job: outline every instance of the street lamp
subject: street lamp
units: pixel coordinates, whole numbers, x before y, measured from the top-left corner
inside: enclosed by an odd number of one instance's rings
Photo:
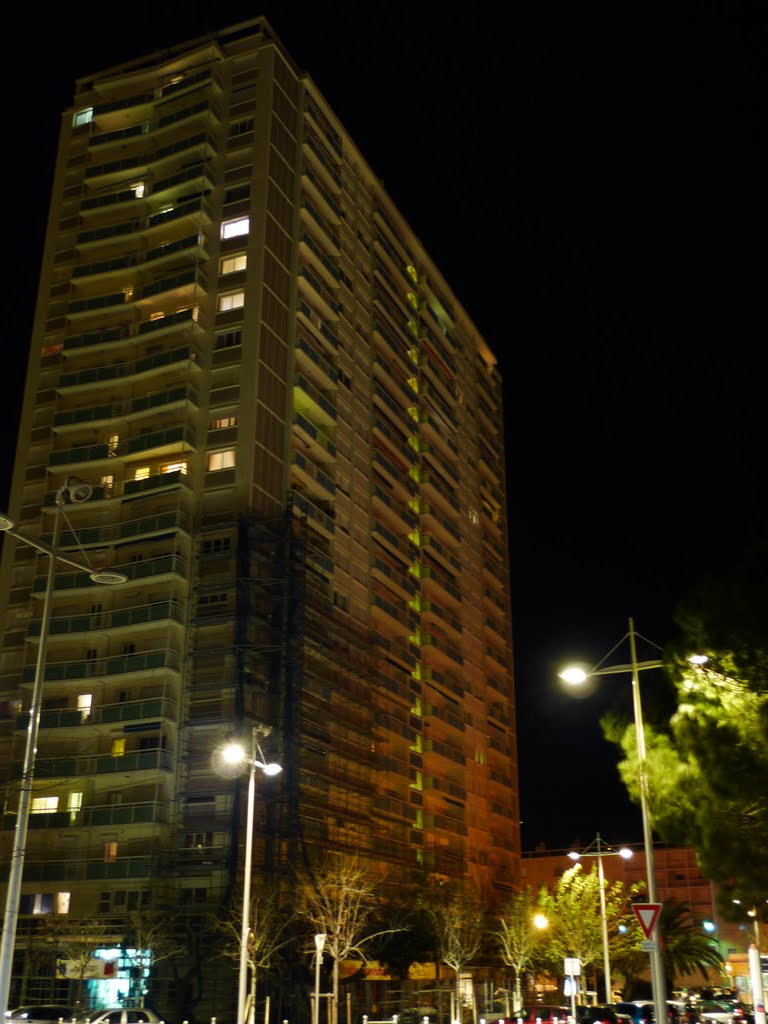
[[[242,911],[238,988],[237,1024],[246,1024],[246,994],[248,967],[248,944],[250,929],[250,898],[253,850],[254,805],[255,801],[255,772],[258,767],[266,776],[273,776],[282,772],[282,766],[274,762],[266,762],[257,737],[270,735],[271,727],[262,725],[253,725],[251,736],[251,749],[249,755],[240,743],[232,743],[223,748],[221,752],[222,760],[231,765],[249,764],[249,774]],[[248,1020],[252,1022],[255,1009],[255,992],[252,991]]]
[[[314,939],[316,952],[315,965],[315,983],[314,1000],[312,1018],[313,1024],[319,1024],[320,1018],[319,1008],[320,992],[320,971],[323,951],[327,937],[326,933],[316,933]]]
[[[578,667],[570,667],[558,674],[562,680],[571,685],[580,685],[595,676],[630,673],[632,678],[634,720],[638,761],[638,771],[649,903],[658,903],[652,835],[648,803],[648,785],[646,773],[646,749],[639,681],[639,673],[644,670],[661,668],[664,664],[660,659],[638,662],[636,648],[636,634],[633,621],[630,617],[628,624],[628,632],[619,644],[628,638],[630,647],[630,664],[603,667],[602,662],[588,670]],[[666,1022],[668,1018],[666,1003],[665,980],[659,937],[658,918],[653,931],[653,946],[650,952],[651,976],[656,1022]]]
[[[77,504],[87,501],[93,492],[91,486],[75,476],[69,476],[56,493],[53,531],[50,545],[19,532],[8,515],[0,512],[0,530],[20,541],[46,554],[50,557],[43,607],[34,679],[31,700],[17,814],[11,857],[2,935],[0,942],[0,1019],[4,1018],[8,1005],[25,854],[40,720],[48,641],[57,563],[63,562],[89,575],[93,582],[104,585],[113,585],[126,582],[128,577],[118,572],[98,569],[61,553],[57,547],[60,534],[61,515],[67,502]]]
[[[607,1005],[613,1002],[611,981],[605,891],[605,883],[603,867],[603,856],[619,856],[626,860],[632,857],[632,851],[625,847],[618,850],[603,844],[599,832],[595,840],[582,852],[569,852],[567,856],[576,862],[583,857],[593,857],[597,859],[603,948],[605,989],[605,1000]]]

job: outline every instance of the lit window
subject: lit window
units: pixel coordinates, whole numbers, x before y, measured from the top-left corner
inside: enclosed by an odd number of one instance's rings
[[[235,449],[230,449],[217,452],[209,453],[208,460],[208,471],[217,471],[235,467]]]
[[[218,296],[218,311],[227,311],[244,307],[244,291],[238,291]]]
[[[100,482],[101,486],[106,494],[110,494],[113,488],[114,484],[114,476],[111,474],[101,476]]]
[[[125,753],[126,739],[121,737],[122,738],[116,738],[112,740],[112,747],[111,752],[113,757],[122,757]]]
[[[88,107],[74,113],[73,119],[73,126],[77,127],[91,122],[93,119],[93,107]]]
[[[222,221],[221,226],[221,238],[226,239],[249,234],[250,218],[245,216]]]
[[[246,253],[239,253],[234,255],[222,258],[220,261],[220,274],[223,275],[229,274],[246,269],[247,261],[247,257]]]
[[[50,813],[55,812],[58,807],[58,796],[44,796],[42,797],[36,797],[32,799],[30,812],[31,814]]]
[[[475,525],[479,525],[479,513],[473,508],[469,508],[468,514],[470,521]]]
[[[147,479],[150,474],[150,468],[147,466],[143,466],[141,467],[137,467],[134,471],[134,480],[140,480]]]
[[[61,914],[68,914],[70,909],[70,904],[71,894],[68,892],[59,892],[54,894],[54,913]]]
[[[69,794],[67,802],[67,806],[70,816],[70,820],[72,824],[75,824],[78,815],[82,808],[83,799],[83,795],[82,791],[76,791]]]
[[[117,450],[119,441],[119,435],[116,434],[108,435],[106,440],[107,454],[109,457],[113,457],[117,454]]]
[[[105,842],[104,849],[104,863],[114,863],[117,859],[118,843],[115,841]]]
[[[187,474],[187,461],[175,462],[161,466],[161,473],[164,474],[179,472],[183,474]]]
[[[162,311],[158,311],[150,314],[149,319],[151,321],[155,321],[164,318],[166,314]]]
[[[214,430],[235,427],[238,421],[237,417],[233,416],[213,420],[210,423],[210,429]]]
[[[145,194],[145,182],[137,182],[130,186],[136,198],[143,198]]]
[[[77,706],[81,713],[82,720],[83,722],[87,721],[90,717],[92,706],[92,694],[79,694],[77,700]]]

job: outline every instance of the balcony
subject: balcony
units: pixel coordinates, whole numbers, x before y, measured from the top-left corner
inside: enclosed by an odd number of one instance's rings
[[[46,862],[25,862],[24,873],[24,882],[35,882],[39,883],[78,880],[110,880],[134,878],[148,879],[158,870],[154,858],[148,856],[122,857],[112,863],[99,860],[80,862],[71,860]],[[0,874],[3,879],[7,881],[7,866]]]
[[[318,426],[330,429],[335,427],[337,415],[335,407],[309,380],[301,374],[297,374],[294,385],[294,408],[313,422],[317,421]]]
[[[65,779],[71,777],[139,771],[171,771],[175,768],[174,757],[170,752],[160,749],[151,749],[116,755],[112,754],[57,758],[38,758],[35,765],[35,777],[39,780]],[[21,762],[11,764],[11,778],[16,779],[21,778],[23,766]]]
[[[308,373],[310,377],[315,377],[320,387],[330,391],[336,387],[338,378],[338,371],[332,367],[326,358],[319,353],[309,340],[299,335],[296,344],[297,366]]]
[[[182,606],[176,601],[169,600],[145,604],[130,608],[90,614],[55,617],[51,618],[49,631],[51,636],[62,636],[113,629],[168,620],[182,624],[184,620]],[[28,637],[36,637],[40,635],[41,623],[38,619],[29,623]]]
[[[188,532],[190,525],[189,517],[178,509],[102,527],[84,527],[76,532],[66,531],[61,534],[59,547],[63,549],[68,548],[78,548],[95,545],[103,546],[128,537],[145,537],[175,529]],[[41,539],[50,545],[53,535],[46,533]]]
[[[310,456],[317,462],[329,462],[334,460],[336,455],[336,447],[327,435],[299,412],[295,412],[294,429],[304,445],[309,449]]]
[[[169,367],[177,366],[180,372],[186,372],[191,368],[199,367],[200,353],[198,349],[188,344],[175,349],[158,353],[128,362],[117,362],[61,374],[56,390],[61,392],[65,390],[86,387],[116,380],[120,380],[125,383],[130,383],[132,378],[143,377],[162,372]]]
[[[99,677],[121,675],[168,669],[177,673],[181,671],[182,659],[181,654],[169,649],[160,649],[141,653],[121,655],[104,658],[96,658],[84,661],[48,662],[45,667],[45,681],[63,681],[93,679]],[[35,676],[35,666],[26,666],[22,671],[21,682],[26,683],[32,682]]]
[[[156,823],[167,823],[168,817],[167,804],[156,801],[114,804],[84,808],[74,811],[67,810],[38,814],[31,814],[29,818],[29,829],[65,828],[82,825],[91,826],[105,826]],[[17,817],[15,812],[6,812],[3,817],[3,829],[8,830],[15,828]]]
[[[292,470],[297,479],[302,485],[301,490],[306,491],[315,499],[328,501],[334,499],[336,492],[336,485],[331,478],[300,453],[295,451],[293,457]]]
[[[201,158],[207,155],[213,155],[216,151],[216,141],[206,133],[202,132],[160,148],[130,157],[89,166],[85,170],[85,179],[102,178],[103,187],[111,179],[118,180],[128,171],[145,172],[154,164],[160,163],[183,152],[198,150]]]
[[[307,266],[301,266],[298,279],[299,290],[306,298],[308,303],[319,313],[322,318],[336,322],[339,318],[339,305],[329,289],[311,272]]]
[[[62,428],[116,419],[129,419],[134,416],[180,403],[189,403],[196,407],[199,401],[198,391],[190,385],[179,385],[169,389],[141,395],[129,401],[83,407],[54,414],[54,428]]]
[[[41,711],[40,729],[69,729],[118,722],[132,722],[161,720],[177,721],[177,703],[166,698],[154,698],[97,707],[93,707],[88,711],[71,708]],[[27,730],[29,723],[29,713],[17,715],[16,726],[17,730]]]
[[[306,516],[308,523],[329,539],[333,539],[335,532],[335,524],[333,519],[319,508],[305,496],[293,491],[293,506],[296,514]]]
[[[123,573],[127,578],[128,582],[119,585],[124,588],[133,580],[162,577],[172,573],[186,579],[188,571],[187,562],[176,554],[167,554],[143,561],[139,561],[120,566],[111,567]],[[97,585],[92,582],[89,575],[83,572],[59,573],[55,579],[55,587],[56,591],[77,590]],[[47,585],[47,576],[36,576],[33,582],[33,594],[45,592]]]
[[[84,348],[117,347],[115,343],[130,341],[150,333],[156,334],[174,329],[182,329],[195,326],[198,319],[198,310],[195,305],[135,324],[124,324],[63,339],[63,350],[65,354]]]

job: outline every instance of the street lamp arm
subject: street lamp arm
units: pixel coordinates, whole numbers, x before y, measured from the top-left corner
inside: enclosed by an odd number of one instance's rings
[[[89,574],[93,572],[93,567],[87,564],[74,559],[53,548],[52,546],[40,540],[31,537],[19,531],[14,527],[2,531],[7,535],[12,537],[63,563],[67,564],[78,570],[85,572]]]
[[[630,664],[625,664],[593,669],[586,674],[592,676],[597,676],[628,673],[650,669],[657,669],[663,667],[664,663],[661,659],[655,659]]]

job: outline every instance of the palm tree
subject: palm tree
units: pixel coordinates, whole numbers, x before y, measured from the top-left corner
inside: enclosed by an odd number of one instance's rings
[[[724,962],[721,954],[701,925],[694,917],[690,905],[684,901],[667,900],[663,904],[660,914],[659,925],[663,945],[662,954],[667,989],[670,993],[676,976],[698,970],[707,978],[710,967],[722,969]]]

